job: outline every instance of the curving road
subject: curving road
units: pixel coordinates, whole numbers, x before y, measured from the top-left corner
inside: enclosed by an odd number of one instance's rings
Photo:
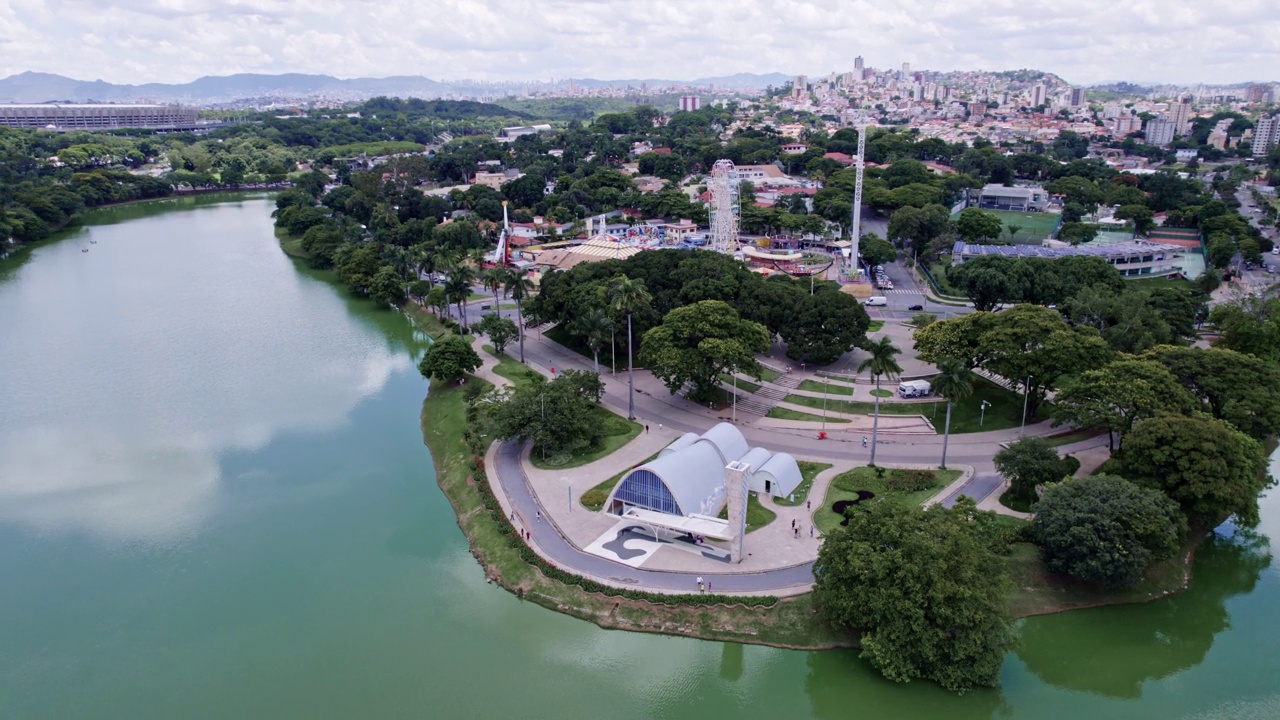
[[[533,527],[537,547],[548,560],[559,567],[616,584],[635,586],[639,589],[688,593],[697,591],[696,573],[659,571],[634,568],[576,549],[557,531],[544,522]],[[766,593],[810,585],[813,581],[812,562],[803,565],[752,573],[701,573],[707,577],[713,577],[715,593]],[[540,506],[535,501],[520,462],[520,446],[511,442],[499,443],[495,456],[495,469],[498,480],[509,500],[523,517],[533,517]]]

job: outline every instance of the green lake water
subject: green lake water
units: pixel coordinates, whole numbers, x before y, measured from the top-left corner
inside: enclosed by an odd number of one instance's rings
[[[898,685],[882,680],[851,652],[797,652],[604,630],[521,601],[485,581],[438,486],[417,425],[426,386],[413,365],[425,342],[403,316],[363,303],[282,254],[272,230],[268,197],[210,195],[96,211],[66,238],[0,264],[0,718],[722,718],[1245,718],[1280,718],[1280,574],[1272,563],[1273,538],[1280,538],[1280,492],[1264,499],[1263,525],[1249,538],[1226,529],[1199,554],[1190,591],[1147,605],[1083,611],[1024,621],[1021,647],[1004,664],[1001,689],[956,697],[927,684]]]

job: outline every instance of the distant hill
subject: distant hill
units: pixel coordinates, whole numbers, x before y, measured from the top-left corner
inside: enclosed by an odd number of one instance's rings
[[[223,76],[205,76],[188,83],[176,84],[153,83],[136,85],[78,80],[55,74],[25,72],[0,79],[0,102],[38,103],[47,102],[174,102],[199,105],[215,105],[255,99],[301,100],[320,97],[341,101],[358,101],[380,96],[434,98],[489,98],[520,93],[525,84],[516,82],[487,83],[474,81],[439,81],[420,76],[402,76],[342,79],[330,76],[292,73],[275,75],[246,73]],[[790,77],[777,73],[763,75],[740,73],[735,75],[685,80],[573,80],[580,87],[638,86],[643,83],[651,86],[692,85],[739,89],[762,88],[770,84],[779,85]]]

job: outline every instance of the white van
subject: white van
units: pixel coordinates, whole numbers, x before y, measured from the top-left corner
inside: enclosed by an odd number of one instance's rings
[[[901,381],[898,388],[899,396],[905,398],[926,397],[932,394],[931,382],[924,380]]]
[[[887,298],[884,296],[872,296],[866,299],[865,306],[887,306]]]

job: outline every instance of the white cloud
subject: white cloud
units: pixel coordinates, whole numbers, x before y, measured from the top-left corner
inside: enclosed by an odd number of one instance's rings
[[[439,79],[521,80],[570,77],[681,79],[745,71],[822,73],[848,69],[859,53],[874,67],[896,67],[905,60],[921,70],[1043,68],[1076,83],[1119,79],[1225,82],[1272,78],[1280,44],[1280,6],[1269,0],[1240,0],[1222,5],[1189,0],[1060,0],[1052,5],[1018,0],[899,0],[891,5],[860,0],[546,0],[537,3],[526,0],[308,0],[13,0],[0,4],[0,72],[38,70],[116,82],[183,82],[205,74],[304,72],[350,77],[420,74]]]

